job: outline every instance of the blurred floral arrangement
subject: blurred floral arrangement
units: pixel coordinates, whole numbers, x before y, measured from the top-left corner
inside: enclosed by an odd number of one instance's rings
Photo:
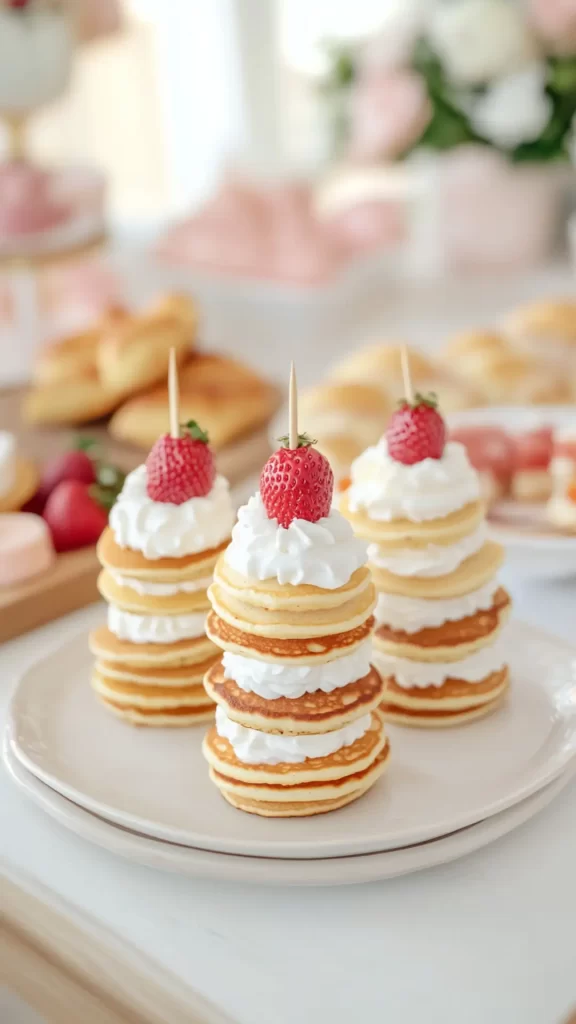
[[[361,161],[401,159],[420,147],[442,151],[469,144],[489,146],[515,163],[538,163],[565,160],[576,154],[576,0],[431,0],[417,6],[405,0],[400,13],[389,20],[381,32],[363,45],[329,44],[329,70],[320,86],[333,112],[335,142],[339,152]]]

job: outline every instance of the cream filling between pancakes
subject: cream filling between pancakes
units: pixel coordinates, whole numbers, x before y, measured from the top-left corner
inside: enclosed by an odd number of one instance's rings
[[[371,640],[366,640],[351,653],[336,660],[320,664],[302,664],[294,665],[265,662],[230,652],[224,652],[222,660],[223,669],[226,677],[234,680],[243,691],[255,693],[263,699],[274,700],[281,697],[292,699],[301,697],[305,694],[320,691],[328,693],[345,686],[367,675],[370,669],[372,651]]]
[[[128,612],[111,603],[108,607],[108,628],[120,640],[138,644],[152,643],[165,644],[175,643],[182,640],[200,638],[205,634],[206,612],[183,615],[144,615]]]
[[[478,683],[491,674],[504,668],[508,659],[506,633],[500,635],[493,645],[483,648],[458,662],[441,663],[437,662],[420,662],[383,654],[378,651],[374,653],[374,663],[384,678],[393,677],[399,687],[407,689],[415,688],[440,687],[449,679],[456,679],[473,684]]]
[[[363,736],[371,728],[372,714],[367,714],[338,730],[322,734],[306,735],[286,735],[262,732],[247,728],[231,720],[219,705],[216,709],[216,729],[219,736],[228,740],[238,761],[248,764],[261,764],[302,763],[308,759],[328,756],[347,746],[351,745]]]
[[[468,558],[482,548],[488,537],[487,523],[482,523],[471,534],[461,540],[449,545],[440,545],[430,544],[423,548],[394,549],[371,543],[368,548],[368,558],[373,565],[399,576],[414,577],[440,577],[452,573]]]
[[[212,577],[194,580],[183,580],[177,583],[156,582],[146,581],[132,577],[125,576],[113,570],[108,570],[113,579],[119,586],[129,588],[140,595],[161,596],[171,596],[181,593],[192,593],[207,590],[212,581]]]
[[[498,579],[493,579],[479,588],[467,594],[455,598],[433,599],[413,598],[379,592],[375,616],[378,625],[385,625],[394,630],[409,633],[416,633],[427,628],[436,628],[449,621],[458,621],[473,615],[477,612],[489,610],[493,606],[494,597],[500,586]]]

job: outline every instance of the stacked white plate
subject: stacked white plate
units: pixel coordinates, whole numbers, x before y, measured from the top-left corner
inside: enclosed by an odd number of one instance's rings
[[[91,658],[84,633],[27,671],[19,683],[12,702],[4,745],[4,759],[15,783],[44,810],[77,834],[122,856],[147,865],[204,877],[269,884],[342,884],[390,877],[452,860],[481,847],[523,823],[545,806],[571,778],[576,750],[576,652],[562,642],[516,622],[510,628],[512,687],[507,704],[493,716],[454,730],[414,730],[390,728],[392,755],[389,771],[366,797],[336,813],[301,819],[274,820],[243,814],[228,806],[210,781],[201,752],[202,729],[160,730],[130,728],[100,707],[90,688]]]

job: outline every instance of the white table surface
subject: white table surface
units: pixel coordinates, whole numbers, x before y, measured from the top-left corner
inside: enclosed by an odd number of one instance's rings
[[[335,889],[272,889],[194,881],[127,863],[72,836],[27,801],[0,771],[0,856],[117,932],[245,1024],[343,1024],[387,1021],[397,1024],[559,1024],[576,1004],[575,940],[576,900],[576,783],[572,785],[534,821],[477,854],[442,868],[378,884]],[[568,290],[569,274],[565,273],[485,282],[464,281],[448,292],[430,285],[423,287],[421,301],[408,291],[383,294],[380,324],[360,327],[354,336],[408,335],[423,343],[471,323],[489,323],[511,304],[545,292]],[[518,577],[507,579],[516,601],[516,615],[575,641],[576,580],[562,583],[523,582]],[[3,646],[0,651],[0,726],[15,678],[28,665],[100,613],[92,607]],[[280,376],[291,352],[275,348],[273,338],[253,335],[245,345],[228,337],[213,317],[207,335]],[[303,382],[312,382],[321,368],[345,346],[344,333],[310,347],[301,332],[295,347]]]

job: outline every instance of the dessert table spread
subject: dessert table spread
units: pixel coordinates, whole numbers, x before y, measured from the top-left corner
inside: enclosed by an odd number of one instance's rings
[[[122,860],[66,831],[23,796],[0,768],[0,858],[10,871],[39,884],[135,947],[170,976],[176,976],[242,1024],[348,1024],[352,1013],[357,1020],[416,1024],[425,1017],[427,1024],[511,1024],[561,1024],[576,1006],[574,950],[576,831],[576,779],[544,811],[514,832],[474,854],[439,868],[378,883],[334,888],[272,888],[200,880],[156,871]],[[516,564],[502,574],[514,600],[514,615],[575,643],[576,579],[547,581],[519,576]],[[0,729],[3,725],[16,678],[35,661],[104,617],[103,607],[92,606],[0,647]],[[494,316],[506,305],[530,296],[535,283],[527,278],[474,289],[474,318]],[[472,289],[470,284],[435,302],[428,287],[428,314],[439,336],[438,317],[450,331],[462,325]],[[393,332],[408,330],[421,343],[426,341],[427,325],[422,305],[416,323],[412,304],[401,297],[382,306],[381,324],[389,313]],[[304,343],[295,346],[303,383],[311,384],[326,362],[342,353],[344,339],[307,351]],[[278,378],[284,377],[287,358],[254,338],[249,357]],[[535,288],[568,290],[569,274],[543,276]]]

